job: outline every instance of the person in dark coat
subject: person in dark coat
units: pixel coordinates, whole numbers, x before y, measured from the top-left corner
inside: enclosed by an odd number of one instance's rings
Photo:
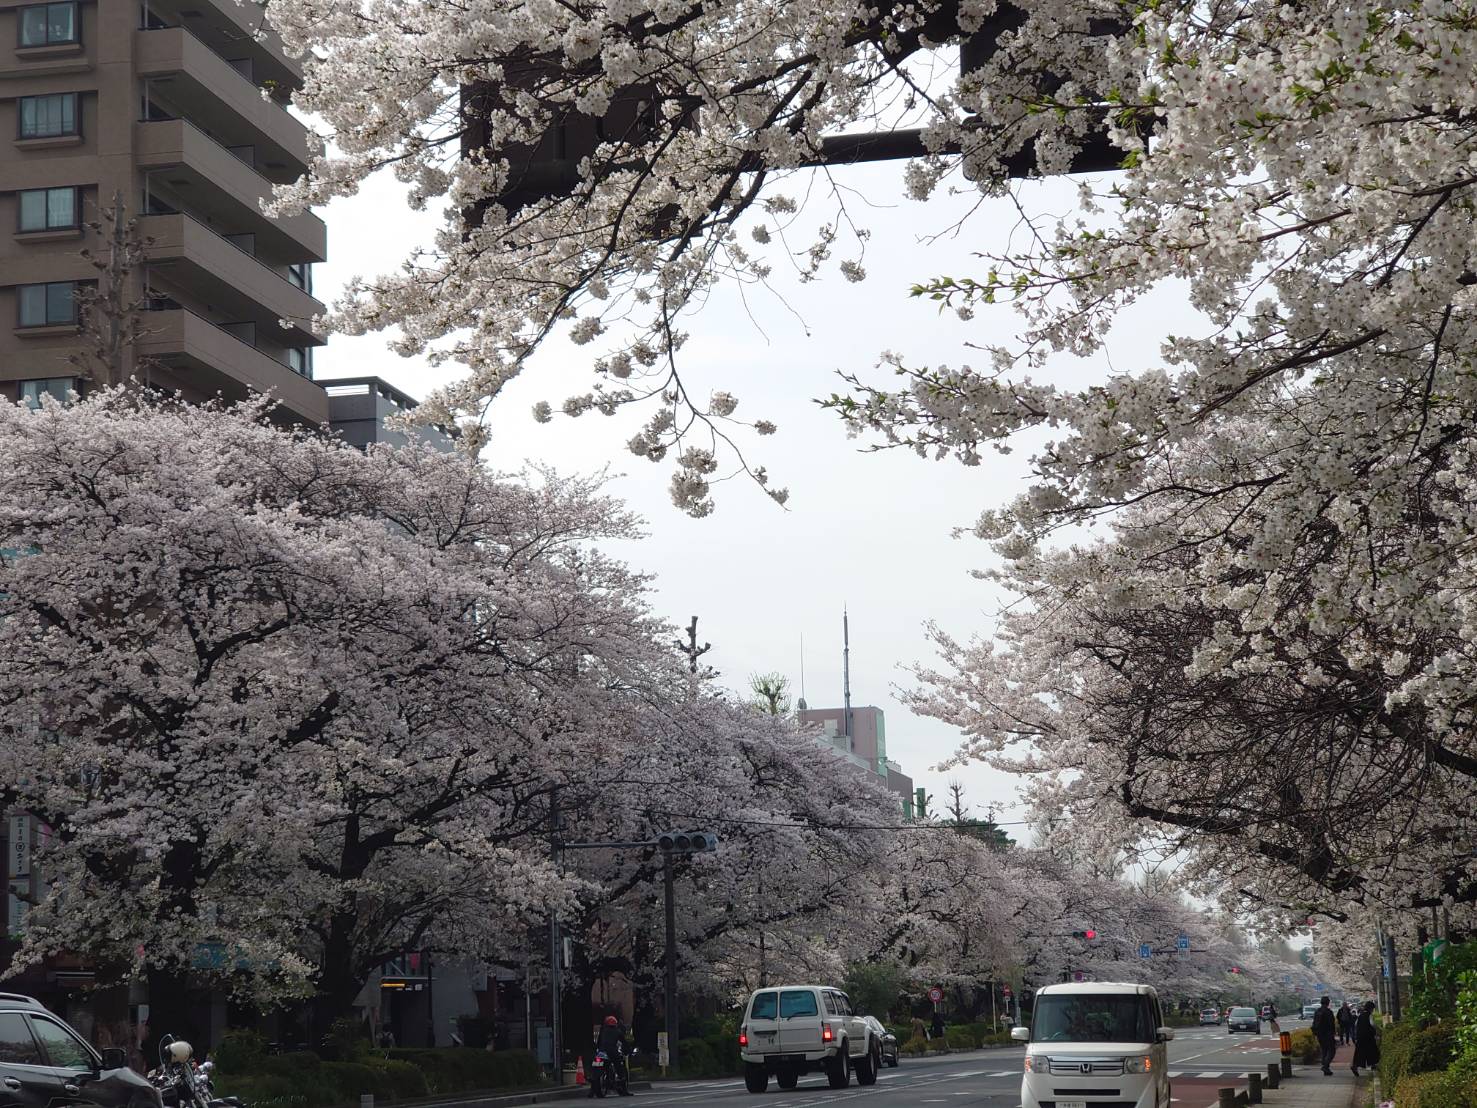
[[[1378,1065],[1380,1058],[1380,1053],[1373,1021],[1374,1005],[1373,1001],[1367,1001],[1362,1007],[1355,1025],[1354,1042],[1353,1073],[1358,1076],[1361,1067],[1372,1068]]]
[[[1330,1006],[1330,998],[1325,996],[1321,998],[1320,1006],[1313,1015],[1311,1029],[1320,1046],[1322,1074],[1332,1075],[1331,1063],[1337,1050],[1334,1012]]]
[[[1346,1000],[1336,1014],[1336,1019],[1340,1044],[1345,1044],[1353,1041],[1356,1017],[1354,1012]]]

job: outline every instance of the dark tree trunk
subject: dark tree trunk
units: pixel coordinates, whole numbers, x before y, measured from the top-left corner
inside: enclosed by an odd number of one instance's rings
[[[148,1019],[148,1032],[143,1048],[145,1066],[152,1068],[157,1065],[159,1044],[164,1035],[171,1034],[178,1038],[190,1040],[191,1030],[189,1023],[191,1017],[188,993],[188,973],[183,970],[150,967],[147,974],[149,1014]]]
[[[330,930],[330,940],[320,964],[316,993],[310,1008],[309,1040],[311,1048],[318,1049],[331,1030],[335,1020],[352,1015],[355,1001],[368,978],[360,973],[349,954],[354,919],[350,912],[335,913]]]

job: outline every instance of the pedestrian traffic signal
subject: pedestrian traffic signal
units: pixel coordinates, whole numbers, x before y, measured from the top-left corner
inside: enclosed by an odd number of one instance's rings
[[[655,843],[662,852],[674,854],[688,854],[717,851],[718,837],[714,833],[706,831],[678,833],[669,832],[659,835]]]

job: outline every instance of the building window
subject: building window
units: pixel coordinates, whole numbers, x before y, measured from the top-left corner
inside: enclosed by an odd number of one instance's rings
[[[19,382],[19,399],[33,409],[41,407],[43,397],[48,395],[63,403],[68,403],[72,392],[80,393],[80,383],[77,378],[69,377],[25,380]]]
[[[78,188],[68,187],[28,190],[19,192],[19,230],[23,232],[71,229],[78,226]]]
[[[19,97],[20,138],[24,139],[74,135],[79,133],[78,93],[64,93],[51,95]]]
[[[75,282],[50,282],[52,283],[22,285],[18,287],[19,307],[19,321],[21,327],[34,327],[75,323],[77,319],[75,292]]]
[[[80,26],[77,0],[67,0],[67,2],[55,2],[22,7],[20,11],[20,44],[22,48],[76,43],[80,41]]]
[[[300,289],[308,293],[312,293],[312,271],[310,263],[298,263],[287,266],[287,273],[289,281]]]
[[[289,348],[287,352],[288,356],[288,366],[293,372],[312,380],[312,353],[311,348]]]

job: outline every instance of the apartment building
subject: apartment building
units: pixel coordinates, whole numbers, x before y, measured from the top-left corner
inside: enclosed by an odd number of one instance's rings
[[[74,290],[98,276],[80,250],[99,245],[86,226],[119,195],[147,240],[146,261],[132,277],[148,308],[138,349],[128,352],[124,370],[190,400],[271,392],[287,419],[317,424],[330,419],[329,397],[313,380],[312,353],[325,339],[310,321],[323,309],[312,293],[312,265],[325,260],[326,227],[313,213],[272,221],[260,211],[274,184],[293,181],[305,170],[311,135],[284,107],[303,76],[249,0],[57,0],[35,3],[0,0],[0,140],[9,144],[0,161],[0,396],[16,400],[88,386],[67,356],[78,349]]]

